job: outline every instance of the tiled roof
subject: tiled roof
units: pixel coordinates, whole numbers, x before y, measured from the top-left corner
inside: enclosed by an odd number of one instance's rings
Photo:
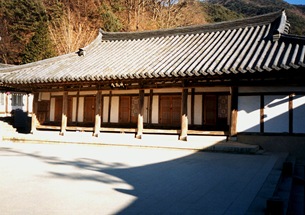
[[[234,21],[164,30],[129,33],[118,33],[100,32],[97,38],[88,46],[84,48],[86,54],[80,56],[76,53],[73,53],[24,65],[5,68],[0,68],[0,82],[7,85],[14,84],[28,84],[70,82],[117,80],[172,78],[220,76],[230,74],[253,73],[267,71],[272,71],[294,69],[305,66],[305,37],[289,35],[289,24],[284,11]]]

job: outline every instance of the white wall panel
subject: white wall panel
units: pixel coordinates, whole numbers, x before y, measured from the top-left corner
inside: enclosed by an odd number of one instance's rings
[[[97,93],[97,91],[95,90],[93,91],[81,91],[80,90],[79,95],[96,95]]]
[[[83,122],[84,118],[84,97],[79,97],[79,101],[78,114],[78,122]]]
[[[237,132],[260,132],[260,96],[239,96],[238,99],[238,105],[237,128]]]
[[[148,119],[149,111],[148,104],[149,98],[150,97],[146,96],[144,98],[144,112],[143,121],[144,123],[148,123]]]
[[[293,100],[293,133],[305,133],[305,96],[295,96]]]
[[[202,95],[195,95],[194,98],[195,99],[194,102],[194,124],[197,125],[202,125]]]
[[[75,122],[76,121],[76,117],[77,105],[77,97],[73,97],[72,100],[72,121]]]
[[[191,113],[191,95],[188,95],[187,104],[187,115],[189,125],[191,122],[191,116],[192,118]]]
[[[110,121],[112,123],[118,123],[119,121],[119,96],[112,96],[111,105]]]
[[[157,123],[159,122],[158,118],[159,108],[159,96],[153,96],[152,111],[152,123]]]
[[[0,106],[0,112],[5,112],[6,110],[6,103],[7,97],[6,99],[7,94],[5,93],[1,93],[0,91],[0,101],[1,99]]]
[[[181,88],[166,88],[162,89],[163,88],[159,89],[154,89],[153,92],[156,93],[181,93]]]
[[[33,98],[34,98],[33,94],[29,94],[28,97],[28,112],[31,113],[32,113],[33,109]]]
[[[102,112],[103,118],[103,122],[106,123],[108,122],[108,118],[109,106],[109,98],[110,97],[107,96],[103,97],[103,114]]]
[[[51,98],[50,103],[50,121],[54,121],[55,119],[55,98]]]
[[[43,92],[39,93],[39,100],[45,100],[49,101],[50,99],[51,93],[47,92]]]
[[[274,95],[270,96],[265,96],[264,99],[265,102],[264,107],[264,132],[288,132],[289,130],[289,97],[284,95]]]
[[[123,94],[137,94],[138,95],[139,94],[139,90],[115,90],[117,91],[112,91],[112,95]]]
[[[228,87],[202,87],[201,88],[197,88],[196,87],[195,92],[230,92],[230,88]]]
[[[61,92],[53,92],[52,91],[51,96],[61,96],[65,93]]]
[[[277,87],[276,86],[272,87],[260,87],[256,86],[254,87],[239,87],[238,89],[239,93],[253,93],[258,92],[256,93],[263,92],[292,92],[305,91],[305,87],[294,87],[286,86],[288,87],[283,86]]]

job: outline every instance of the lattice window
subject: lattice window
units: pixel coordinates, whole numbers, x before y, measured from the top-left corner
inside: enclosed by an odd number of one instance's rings
[[[12,102],[12,106],[23,106],[23,94],[12,94],[12,100],[11,98]]]

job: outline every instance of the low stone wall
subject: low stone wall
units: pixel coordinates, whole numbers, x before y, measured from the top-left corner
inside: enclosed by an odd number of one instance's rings
[[[248,144],[253,144],[258,145],[264,149],[264,150],[272,152],[287,152],[299,159],[305,159],[305,136],[300,136],[278,135],[269,135],[263,134],[265,135],[255,134],[239,134],[237,137],[238,142],[240,142]]]

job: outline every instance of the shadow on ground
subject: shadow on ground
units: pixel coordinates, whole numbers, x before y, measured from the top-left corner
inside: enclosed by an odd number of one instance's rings
[[[28,152],[20,151],[8,147],[6,148],[0,148],[0,156],[28,156],[54,166],[54,170],[47,173],[54,179],[59,178],[74,181],[90,181],[107,184],[117,184],[118,178],[130,185],[131,189],[126,189],[119,186],[113,188],[117,191],[135,197],[134,201],[116,214],[232,214],[245,214],[247,210],[268,174],[274,163],[275,158],[271,156],[222,153],[200,152],[176,159],[157,163],[153,163],[141,166],[129,166],[122,162],[116,162],[115,159],[110,162],[103,162],[98,159],[91,159],[82,157],[75,159],[66,159],[59,156],[45,156],[38,153],[34,154]],[[71,167],[77,170],[69,174],[58,170],[56,167],[61,167],[64,166]],[[134,156],[135,161],[140,158]],[[107,198],[107,196],[101,196],[101,198]],[[118,146],[117,150],[121,150]]]

